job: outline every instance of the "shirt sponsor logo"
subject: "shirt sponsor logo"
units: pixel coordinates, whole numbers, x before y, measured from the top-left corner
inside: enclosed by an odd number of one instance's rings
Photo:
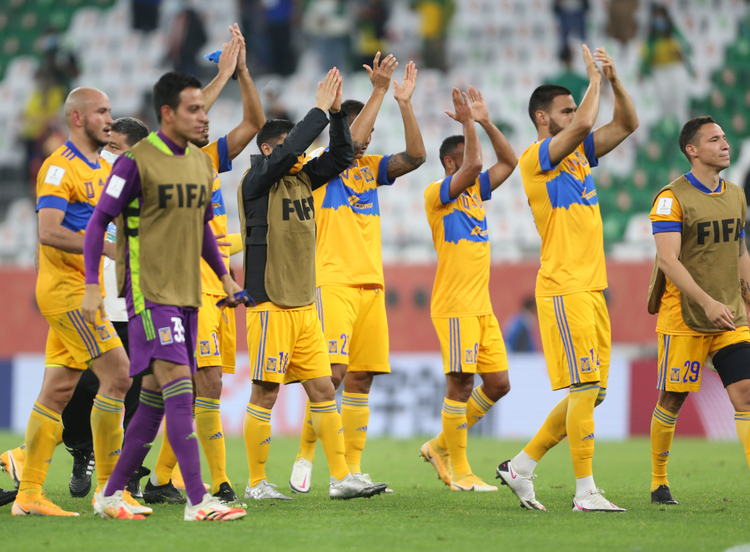
[[[55,165],[51,165],[48,169],[44,182],[55,186],[59,186],[66,171],[66,169]]]
[[[161,345],[168,345],[173,343],[171,328],[167,327],[159,328],[159,337]]]

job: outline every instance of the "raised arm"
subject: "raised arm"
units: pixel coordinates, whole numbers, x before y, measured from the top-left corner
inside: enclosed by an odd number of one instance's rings
[[[244,38],[239,30],[239,26],[235,23],[230,29],[233,35],[233,40],[239,40],[239,52],[236,63],[236,68],[242,97],[243,109],[243,119],[241,123],[227,134],[227,143],[229,159],[233,160],[242,152],[256,135],[265,123],[265,117],[262,105],[257,91],[246,65],[246,47]]]
[[[616,72],[614,62],[603,47],[597,49],[594,55],[596,61],[601,62],[604,74],[611,83],[615,99],[615,104],[613,118],[611,122],[594,131],[594,141],[596,158],[600,158],[611,151],[638,128],[639,124],[638,117],[633,102],[625,89]]]
[[[656,244],[659,267],[681,292],[701,306],[709,319],[718,329],[732,330],[736,329],[734,325],[732,312],[726,306],[710,297],[697,283],[679,259],[682,237],[680,232],[661,232],[654,235]],[[744,241],[741,245],[740,256],[743,256]],[[745,249],[744,256],[748,256]]]
[[[223,49],[218,61],[218,72],[215,78],[203,89],[203,93],[205,105],[205,111],[208,113],[226,84],[236,69],[238,64],[238,57],[240,50],[240,39],[234,35],[233,28],[230,27],[234,37],[229,42],[223,45]]]
[[[591,132],[598,116],[601,81],[601,73],[595,62],[591,53],[587,46],[583,44],[583,54],[590,83],[586,93],[571,122],[567,127],[552,138],[549,144],[549,151],[550,165],[554,167],[577,148]]]
[[[404,125],[406,150],[391,156],[388,162],[387,171],[387,181],[392,181],[396,178],[415,170],[426,161],[426,152],[420,129],[413,111],[411,100],[416,85],[417,75],[417,70],[414,62],[410,60],[405,69],[403,84],[399,86],[397,81],[393,80],[394,96],[398,103]]]
[[[518,158],[507,140],[497,127],[493,124],[489,116],[487,108],[482,96],[481,91],[477,90],[474,86],[470,86],[468,90],[468,96],[471,102],[474,120],[482,127],[487,134],[493,147],[497,160],[488,170],[490,182],[490,187],[493,191],[503,183],[510,175],[514,170],[518,162]]]
[[[449,188],[449,198],[452,200],[456,198],[475,182],[482,169],[482,161],[481,150],[471,108],[467,96],[456,88],[452,88],[452,98],[454,105],[455,113],[446,112],[451,118],[462,124],[464,136],[464,150],[462,166],[451,177]]]
[[[350,127],[351,135],[355,154],[362,150],[373,129],[377,115],[390,85],[393,73],[398,65],[396,58],[392,55],[388,55],[381,61],[381,53],[377,52],[374,58],[372,68],[366,65],[362,65],[367,70],[373,89],[370,97],[360,113]]]

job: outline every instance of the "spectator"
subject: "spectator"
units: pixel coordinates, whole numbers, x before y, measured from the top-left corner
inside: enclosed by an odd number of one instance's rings
[[[305,11],[303,21],[303,29],[310,38],[317,53],[321,65],[320,70],[326,71],[335,66],[342,71],[349,69],[351,48],[350,33],[353,21],[352,16],[344,0],[310,0]]]
[[[175,70],[200,77],[200,69],[198,65],[197,58],[207,40],[204,24],[200,15],[192,6],[192,1],[188,0],[182,4],[182,10],[176,14],[172,24],[168,41],[168,58],[171,62]]]
[[[357,33],[356,44],[357,62],[355,67],[358,69],[364,64],[370,65],[377,51],[384,52],[388,49],[386,45],[386,26],[390,13],[385,0],[362,0],[357,12]]]
[[[263,16],[270,54],[270,68],[272,73],[287,76],[295,73],[297,62],[297,55],[293,43],[293,35],[292,30],[295,19],[295,0],[263,0],[264,11]]]
[[[650,75],[652,76],[660,112],[665,115],[672,115],[682,122],[688,118],[688,106],[689,74],[694,74],[689,62],[690,48],[673,22],[666,7],[657,3],[652,3],[651,8],[648,39],[643,48],[642,63],[640,73],[641,78]]]
[[[561,49],[568,45],[569,36],[577,36],[582,40],[586,40],[586,15],[590,7],[588,0],[554,0],[553,9],[558,18],[560,27]]]
[[[608,35],[619,42],[624,45],[635,37],[637,33],[638,27],[636,19],[636,13],[638,9],[638,0],[618,0],[609,2],[608,9],[608,16],[607,31]]]
[[[72,52],[62,47],[61,43],[62,39],[62,35],[53,27],[49,27],[41,36],[38,40],[38,46],[41,51],[42,57],[39,72],[50,76],[53,82],[62,86],[65,94],[71,90],[72,81],[79,75],[77,60],[76,55]]]
[[[162,0],[131,0],[132,29],[139,30],[147,33],[157,29],[159,25],[159,11]]]
[[[578,73],[573,68],[573,62],[572,51],[566,44],[560,52],[559,58],[564,68],[562,72],[549,79],[545,80],[544,84],[554,84],[563,86],[572,92],[573,98],[579,105],[589,85],[589,78]]]
[[[536,302],[535,298],[531,296],[526,296],[523,301],[521,310],[508,321],[503,332],[507,350],[511,352],[535,352],[539,350],[534,333],[534,328],[537,327],[536,316]]]
[[[256,75],[268,73],[271,69],[271,53],[265,20],[265,11],[262,0],[239,0],[239,7],[241,19],[242,32],[246,39],[247,51],[247,62],[250,73]]]
[[[422,67],[438,69],[444,72],[447,71],[446,42],[448,26],[455,10],[455,0],[412,0],[411,7],[419,12],[421,20],[420,33],[422,40]]]
[[[22,126],[20,136],[24,146],[25,153],[24,174],[26,181],[35,188],[37,172],[44,159],[43,150],[44,143],[49,136],[51,130],[62,123],[62,108],[68,91],[58,82],[52,73],[41,70],[36,73],[36,86],[27,101],[22,114]]]
[[[264,107],[266,120],[277,119],[293,120],[291,116],[280,98],[281,84],[278,80],[272,79],[265,85],[261,91],[263,98],[262,104]]]

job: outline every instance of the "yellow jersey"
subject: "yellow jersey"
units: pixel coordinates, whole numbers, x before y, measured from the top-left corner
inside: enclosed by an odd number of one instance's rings
[[[201,149],[210,156],[212,162],[214,175],[212,191],[212,199],[214,218],[208,223],[214,234],[228,233],[226,210],[221,188],[219,173],[230,171],[232,166],[228,151],[226,136],[205,146]],[[202,293],[224,296],[225,292],[221,281],[205,260],[200,258]],[[219,246],[221,253],[229,254],[230,246]],[[227,268],[229,268],[229,257],[224,259]],[[220,241],[228,241],[226,237]]]
[[[532,144],[522,155],[519,162],[523,183],[541,240],[541,265],[536,282],[536,297],[565,295],[585,291],[604,290],[607,286],[606,271],[603,244],[603,227],[596,189],[590,168],[598,165],[594,149],[593,132],[576,149],[555,166],[551,165],[549,155],[550,138]]]
[[[432,183],[425,189],[425,208],[438,258],[438,265],[431,300],[431,317],[478,316],[492,313],[489,291],[490,261],[490,245],[483,201],[491,199],[490,177],[486,170],[476,178],[475,182],[456,198],[451,200],[449,196],[450,176]]]
[[[670,335],[679,335],[700,336],[707,335],[691,329],[684,321],[681,310],[681,293],[669,278],[665,276],[666,284],[659,309],[656,330],[659,333]],[[671,190],[665,190],[657,196],[650,213],[653,234],[668,232],[682,232],[683,213],[677,198]],[[685,175],[689,182],[702,191],[710,195],[722,193],[725,189],[725,183],[722,178],[717,190],[711,191],[699,181],[690,172]],[[739,236],[744,239],[745,231],[743,226]]]
[[[395,182],[387,179],[387,167],[390,156],[365,155],[337,177],[313,192],[316,215],[317,231],[316,254],[316,285],[364,285],[369,284],[384,285],[381,238],[381,224],[378,197],[378,186],[391,185]],[[312,157],[323,151],[312,152]]]
[[[93,165],[69,140],[68,141],[45,160],[39,171],[37,179],[37,200],[36,211],[45,208],[59,209],[65,213],[62,226],[76,233],[83,234],[101,194],[112,167],[101,155]],[[80,308],[85,289],[85,271],[83,254],[69,253],[53,247],[39,244],[39,269],[36,285],[36,296],[39,309],[43,315],[59,314]]]

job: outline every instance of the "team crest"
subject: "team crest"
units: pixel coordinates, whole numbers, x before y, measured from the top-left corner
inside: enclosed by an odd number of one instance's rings
[[[166,327],[162,328],[159,328],[159,337],[161,345],[168,345],[173,343],[172,333],[170,327]]]
[[[591,362],[589,357],[581,357],[580,359],[581,371],[583,373],[590,373],[592,370]]]
[[[201,340],[199,343],[199,347],[200,355],[203,356],[207,356],[211,354],[210,351],[210,344],[208,340]]]
[[[476,359],[475,350],[473,349],[465,349],[465,364],[474,364],[476,363]]]
[[[361,167],[360,171],[364,177],[366,182],[371,182],[375,180],[375,178],[371,171],[369,167]]]
[[[266,367],[266,371],[269,372],[276,372],[277,370],[277,358],[275,357],[268,357]]]
[[[338,341],[336,340],[330,340],[328,343],[328,353],[331,354],[338,354]]]
[[[681,370],[679,367],[672,367],[671,370],[670,378],[670,382],[674,383],[678,383],[680,382],[680,378]]]
[[[106,341],[110,339],[111,335],[106,325],[101,325],[96,327],[97,333],[98,331],[99,336],[102,341]]]

